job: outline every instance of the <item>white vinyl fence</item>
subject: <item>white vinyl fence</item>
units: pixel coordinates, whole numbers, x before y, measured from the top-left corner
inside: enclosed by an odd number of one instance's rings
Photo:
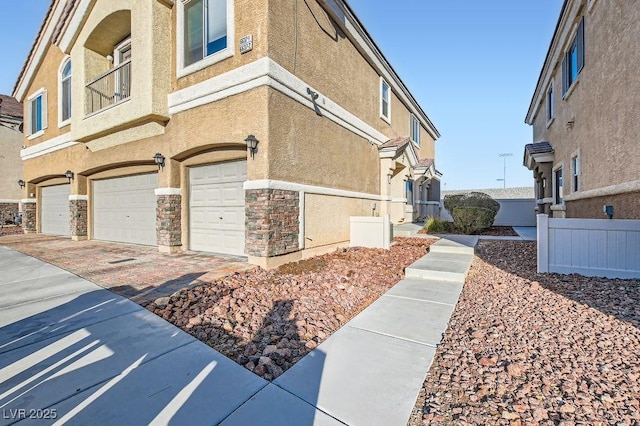
[[[537,218],[538,260],[538,272],[551,272],[567,274],[576,273],[587,276],[600,276],[612,278],[640,278],[640,220],[577,219],[564,219],[550,218],[545,214],[538,214]]]
[[[393,238],[393,229],[389,214],[381,217],[370,217],[350,216],[350,247],[364,247],[389,249]]]

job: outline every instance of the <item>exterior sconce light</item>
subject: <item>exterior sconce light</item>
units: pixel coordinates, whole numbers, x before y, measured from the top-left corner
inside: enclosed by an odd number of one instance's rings
[[[19,181],[17,182],[21,189],[25,189],[24,188],[26,184],[24,180],[20,179],[21,180],[17,180]]]
[[[252,159],[254,158],[255,154],[257,151],[257,147],[259,142],[254,135],[250,134],[245,140],[246,145],[249,150],[250,150]]]
[[[392,176],[392,175],[393,174],[389,173],[388,172],[387,177],[388,184],[391,184]]]
[[[165,157],[160,153],[156,153],[153,158],[155,162],[155,163],[158,167],[159,170],[164,168],[165,164]]]
[[[74,173],[72,172],[73,171],[67,170],[64,175],[68,180],[70,184],[72,182],[70,181],[74,179]]]

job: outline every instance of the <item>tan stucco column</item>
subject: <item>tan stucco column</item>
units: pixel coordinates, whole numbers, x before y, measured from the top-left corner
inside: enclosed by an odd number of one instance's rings
[[[391,159],[384,158],[386,159],[381,159],[380,176],[380,194],[382,199],[379,210],[381,216],[387,215],[391,215],[391,205],[390,201],[391,195],[391,190],[392,186],[389,182],[389,175],[393,175],[393,173],[395,166],[395,162]]]
[[[181,164],[177,160],[165,159],[165,166],[158,171],[158,187],[155,192],[157,198],[156,221],[156,230],[158,250],[163,253],[174,253],[182,251],[183,240],[182,236],[184,232],[189,232],[183,227],[182,214],[183,210],[186,211],[187,207],[183,205],[181,178]]]
[[[540,164],[540,174],[543,183],[546,179],[546,184],[543,191],[543,199],[544,203],[543,205],[544,211],[542,212],[549,215],[551,212],[550,207],[553,202],[552,173],[552,169],[553,163],[549,162]]]

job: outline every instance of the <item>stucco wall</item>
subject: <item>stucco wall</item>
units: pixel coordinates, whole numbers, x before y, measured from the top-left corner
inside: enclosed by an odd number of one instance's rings
[[[43,88],[47,90],[47,127],[41,136],[28,141],[28,119],[25,119],[24,135],[24,139],[23,143],[28,147],[38,144],[70,131],[71,126],[58,127],[59,95],[59,90],[58,72],[61,65],[66,56],[57,46],[51,45],[46,51],[42,63],[38,69],[32,83],[26,92],[25,98],[23,102],[25,118],[27,114],[28,97],[40,89]],[[75,71],[72,64],[72,82],[74,81]]]
[[[269,89],[269,144],[268,148],[269,178],[273,179],[375,194],[380,194],[380,162],[377,147],[360,137],[327,119],[316,115],[314,111],[299,104],[277,91]]]
[[[548,124],[546,118],[546,101],[544,97],[538,108],[534,124],[534,141],[549,141],[555,149],[555,165],[562,163],[565,178],[564,191],[565,196],[571,194],[570,163],[573,153],[579,153],[581,190],[589,190],[638,180],[640,176],[640,145],[637,140],[640,129],[638,94],[640,90],[638,71],[640,64],[640,51],[637,47],[637,42],[640,38],[640,9],[636,1],[605,2],[599,1],[585,15],[585,65],[577,80],[576,85],[566,98],[562,100],[562,58],[555,64],[554,77],[555,88],[554,92],[556,116],[552,123]],[[571,14],[574,18],[580,5],[586,10],[586,0],[574,3]],[[569,121],[574,121],[572,128],[566,126]],[[571,36],[575,33],[575,27],[571,26]],[[548,86],[543,89],[545,94]]]
[[[603,211],[603,205],[614,205],[614,219],[640,219],[640,192],[635,192],[604,197],[597,197],[581,200],[566,202],[566,218],[581,218],[604,219],[608,218]]]
[[[22,134],[3,126],[0,126],[0,172],[0,200],[18,200],[23,198],[21,190],[17,182],[23,177],[22,162],[20,158],[20,151],[23,141]]]
[[[304,231],[306,249],[342,242],[349,241],[350,235],[350,216],[373,216],[372,204],[376,201],[315,194],[305,194]]]
[[[388,137],[409,136],[410,114],[407,108],[400,100],[395,92],[392,94],[391,117],[391,126],[380,117],[380,76],[317,2],[283,1],[269,1],[269,56],[289,71]],[[433,158],[433,141],[423,128],[421,156]]]

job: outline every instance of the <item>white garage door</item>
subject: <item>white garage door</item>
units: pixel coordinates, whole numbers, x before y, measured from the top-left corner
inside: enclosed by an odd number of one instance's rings
[[[113,241],[146,245],[156,245],[156,203],[155,189],[157,185],[157,174],[146,174],[112,179],[98,180],[93,182],[93,238],[97,240]]]
[[[70,185],[66,184],[41,188],[41,232],[44,234],[70,236],[70,209],[69,205]]]
[[[190,207],[190,246],[191,250],[244,256],[245,218],[245,199],[243,184],[246,179],[246,160],[189,168],[190,188],[189,201]]]

